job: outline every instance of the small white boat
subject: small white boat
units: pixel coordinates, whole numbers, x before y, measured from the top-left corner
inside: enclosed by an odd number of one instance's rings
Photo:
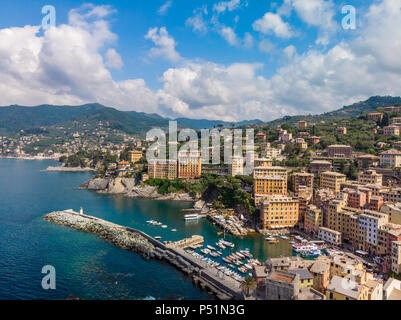
[[[197,214],[188,214],[184,216],[184,220],[187,221],[193,221],[197,220],[201,218],[202,217]]]
[[[168,227],[167,225],[162,225],[161,227],[164,229]]]
[[[163,238],[160,236],[157,236],[153,237],[157,240],[159,240]]]
[[[171,232],[176,232],[178,230],[176,229],[172,229]]]
[[[207,245],[207,248],[213,251],[215,251],[217,250],[213,247],[209,245]]]

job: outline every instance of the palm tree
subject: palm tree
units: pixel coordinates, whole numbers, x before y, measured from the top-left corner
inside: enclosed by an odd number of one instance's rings
[[[252,289],[252,291],[256,289],[257,285],[256,282],[253,277],[249,276],[246,276],[244,280],[240,282],[240,287],[246,295],[248,297],[250,296],[250,292]]]

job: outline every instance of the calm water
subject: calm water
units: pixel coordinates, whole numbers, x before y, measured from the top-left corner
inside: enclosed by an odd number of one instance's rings
[[[176,240],[196,234],[203,235],[207,244],[214,245],[218,238],[218,229],[205,220],[193,223],[184,223],[182,209],[191,207],[191,203],[165,201],[161,202],[143,199],[129,199],[118,196],[101,195],[88,191],[75,189],[91,177],[89,173],[48,173],[39,171],[50,165],[55,165],[50,161],[0,160],[0,299],[64,299],[71,294],[87,299],[140,299],[150,296],[160,299],[210,299],[211,297],[193,286],[192,281],[170,265],[157,261],[145,261],[134,253],[117,248],[94,235],[73,230],[47,222],[42,219],[43,215],[52,211],[72,208],[77,211],[82,206],[86,214],[93,215],[123,225],[139,229],[153,236],[162,236],[164,240]],[[242,240],[227,236],[226,238],[236,244],[236,249],[249,248],[254,255],[262,260],[271,256],[288,255],[291,251],[288,242],[283,241],[278,245],[268,245],[261,236],[255,235]],[[41,289],[41,270],[44,265],[54,265],[57,273],[57,289],[48,291]],[[167,229],[148,225],[145,221],[154,219],[168,225]],[[171,232],[171,228],[176,228],[178,232]]]

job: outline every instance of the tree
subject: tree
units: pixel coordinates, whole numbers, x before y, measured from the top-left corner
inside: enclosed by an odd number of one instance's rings
[[[385,113],[383,117],[383,119],[381,123],[381,126],[384,127],[389,125],[389,114],[387,113]]]
[[[256,281],[255,281],[253,277],[249,276],[246,276],[244,280],[240,282],[240,287],[248,298],[250,296],[250,292],[255,290],[257,287]]]

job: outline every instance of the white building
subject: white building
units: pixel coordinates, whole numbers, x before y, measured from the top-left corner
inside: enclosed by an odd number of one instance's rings
[[[364,213],[358,216],[359,223],[359,227],[366,230],[366,242],[372,245],[377,246],[378,242],[378,231],[380,226],[388,222],[388,215],[374,211],[369,210],[365,210]]]
[[[327,228],[323,227],[319,227],[319,229],[318,238],[321,240],[337,246],[341,245],[342,242],[341,237],[341,233],[337,231]]]
[[[244,161],[243,157],[232,157],[232,162],[230,166],[229,164],[229,175],[233,176],[234,177],[238,175],[243,175],[243,161]]]

